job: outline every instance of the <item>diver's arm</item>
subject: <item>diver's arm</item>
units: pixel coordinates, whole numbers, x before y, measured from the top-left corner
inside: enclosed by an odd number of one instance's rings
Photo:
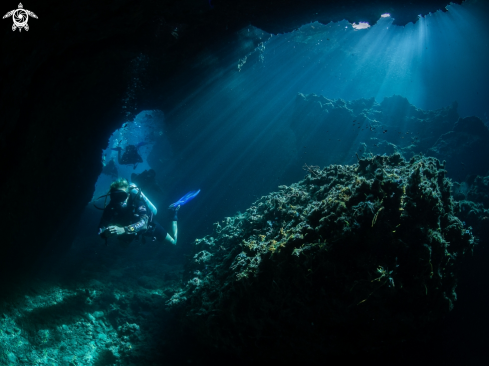
[[[147,229],[148,217],[147,215],[144,215],[141,219],[135,223],[129,225],[124,227],[124,233],[131,234],[133,234],[139,232],[139,231]]]
[[[134,223],[124,227],[125,233],[129,234],[133,234],[143,230],[146,230],[148,227],[149,218],[147,214],[148,210],[145,204],[140,204],[137,210],[137,215],[136,217],[140,219],[138,221]]]

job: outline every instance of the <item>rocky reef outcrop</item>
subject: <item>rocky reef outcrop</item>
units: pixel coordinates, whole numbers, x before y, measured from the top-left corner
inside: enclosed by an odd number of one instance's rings
[[[363,146],[360,151],[378,154],[399,152],[404,157],[409,159],[416,154],[422,153],[427,154],[441,135],[451,131],[459,118],[457,110],[458,106],[455,102],[444,108],[436,110],[422,110],[409,103],[407,99],[398,95],[387,97],[381,102],[377,103],[374,98],[347,101],[340,99],[330,99],[319,95],[298,93],[296,100],[295,112],[292,117],[291,128],[295,133],[298,146],[308,146],[308,157],[321,164],[327,165],[333,163],[349,164],[355,161],[354,154]],[[437,156],[441,161],[445,158]]]
[[[373,98],[348,101],[340,99],[329,99],[323,96],[312,94],[307,95],[299,93],[296,99],[296,108],[292,118],[291,127],[297,138],[297,146],[307,145],[309,158],[321,164],[327,165],[333,163],[349,164],[353,162],[355,152],[368,152],[374,154],[393,153],[397,152],[407,159],[419,153],[435,157],[441,161],[446,160],[446,167],[449,177],[460,182],[472,175],[485,175],[489,170],[489,130],[480,118],[476,116],[461,118],[457,111],[458,105],[455,101],[447,107],[435,110],[422,110],[409,103],[406,98],[396,95],[384,98],[379,104]]]
[[[489,131],[480,118],[473,116],[472,117],[460,118],[454,126],[452,130],[441,135],[432,148],[429,149],[428,153],[433,156],[447,160],[447,169],[449,169],[453,178],[458,181],[464,180],[468,174],[474,174],[483,175],[487,173],[489,169]]]
[[[459,209],[450,192],[451,181],[445,177],[444,165],[434,158],[416,155],[406,162],[398,153],[390,156],[370,156],[359,159],[355,165],[330,165],[323,169],[315,166],[304,166],[309,173],[303,180],[262,197],[244,212],[214,224],[214,233],[196,241],[194,252],[187,265],[186,285],[176,292],[166,304],[177,310],[205,343],[255,359],[265,357],[287,360],[295,358],[311,362],[337,354],[376,353],[428,334],[431,325],[449,312],[454,307],[457,268],[464,254],[474,247],[474,235],[455,215]]]
[[[489,176],[470,175],[465,181],[460,183],[456,182],[453,185],[452,189],[454,198],[459,202],[460,207],[459,218],[468,226],[472,228],[475,234],[479,237],[481,242],[486,242],[489,238]]]
[[[489,176],[476,176],[470,181],[472,181],[469,189],[467,195],[468,200],[482,203],[485,208],[489,209]]]

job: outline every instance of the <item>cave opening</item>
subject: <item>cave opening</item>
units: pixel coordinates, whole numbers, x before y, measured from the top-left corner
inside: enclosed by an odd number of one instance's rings
[[[204,49],[188,63],[190,67],[151,84],[151,89],[144,90],[145,79],[157,78],[163,67],[157,57],[140,54],[133,58],[126,94],[120,102],[126,117],[110,135],[102,151],[93,154],[92,164],[101,166],[85,209],[71,230],[74,239],[64,244],[58,235],[54,247],[65,246],[62,254],[52,250],[38,266],[38,273],[46,278],[40,290],[28,292],[15,307],[6,306],[2,327],[11,333],[1,335],[4,362],[87,364],[103,365],[160,362],[197,362],[204,353],[207,364],[223,357],[237,363],[235,355],[206,348],[187,327],[180,325],[166,309],[174,295],[205,272],[187,265],[194,256],[195,243],[214,233],[232,217],[241,217],[260,198],[278,190],[279,185],[290,186],[318,167],[356,164],[359,158],[399,154],[408,160],[419,153],[447,160],[448,176],[458,183],[459,200],[467,198],[475,176],[489,174],[485,135],[489,122],[487,109],[489,72],[486,64],[489,54],[487,42],[488,28],[483,15],[487,5],[468,1],[462,5],[452,4],[444,11],[421,15],[415,24],[396,25],[387,10],[371,25],[366,20],[305,23],[292,32],[272,34],[252,25],[242,28],[223,42]],[[189,191],[201,190],[200,195],[180,208],[178,221],[178,246],[152,241],[121,245],[114,239],[105,244],[96,234],[102,213],[93,206],[101,206],[111,183],[120,177],[137,184],[159,210],[154,219],[171,234],[173,211],[167,207]],[[434,347],[432,358],[458,343],[446,335]],[[173,43],[185,38],[185,27],[178,24],[170,28]],[[468,309],[471,295],[462,289],[464,296],[457,314]],[[255,230],[272,230],[279,218],[273,217]],[[461,320],[452,323],[464,334],[471,333]],[[123,160],[129,146],[133,146],[133,159]],[[476,276],[469,273],[464,279],[468,283]],[[467,355],[468,351],[459,351],[459,360]],[[196,344],[187,350],[189,339]]]
[[[98,177],[91,202],[94,202],[97,198],[106,194],[109,186],[114,179],[119,177],[123,177],[131,183],[137,183],[138,177],[152,180],[151,173],[152,168],[148,162],[148,158],[152,151],[155,144],[159,142],[164,149],[165,145],[169,149],[168,143],[165,139],[163,130],[164,126],[164,115],[161,111],[155,110],[141,111],[132,121],[124,123],[120,128],[113,132],[109,139],[107,148],[102,151],[101,161],[103,166],[102,172]],[[158,159],[167,161],[171,159],[171,151],[166,154],[158,157]]]

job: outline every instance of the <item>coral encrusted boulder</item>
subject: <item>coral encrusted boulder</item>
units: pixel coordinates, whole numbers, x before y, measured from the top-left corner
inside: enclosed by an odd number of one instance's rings
[[[168,302],[208,345],[256,358],[265,357],[285,360],[297,357],[304,361],[313,361],[340,354],[354,354],[360,352],[378,352],[429,333],[430,325],[451,311],[456,299],[456,270],[462,255],[473,248],[475,238],[455,215],[460,206],[451,198],[451,183],[442,164],[433,157],[415,156],[408,162],[397,154],[390,156],[374,156],[358,159],[358,164],[348,166],[331,165],[323,169],[313,166],[304,166],[309,172],[303,181],[288,186],[279,186],[280,191],[262,197],[243,213],[216,223],[214,233],[195,241],[195,251],[187,264],[188,282]]]

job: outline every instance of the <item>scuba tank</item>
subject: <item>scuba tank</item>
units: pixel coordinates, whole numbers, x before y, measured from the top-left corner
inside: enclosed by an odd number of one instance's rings
[[[130,193],[140,197],[146,204],[152,213],[155,215],[157,214],[157,209],[138,187],[133,183],[132,182],[129,186],[129,191]]]

